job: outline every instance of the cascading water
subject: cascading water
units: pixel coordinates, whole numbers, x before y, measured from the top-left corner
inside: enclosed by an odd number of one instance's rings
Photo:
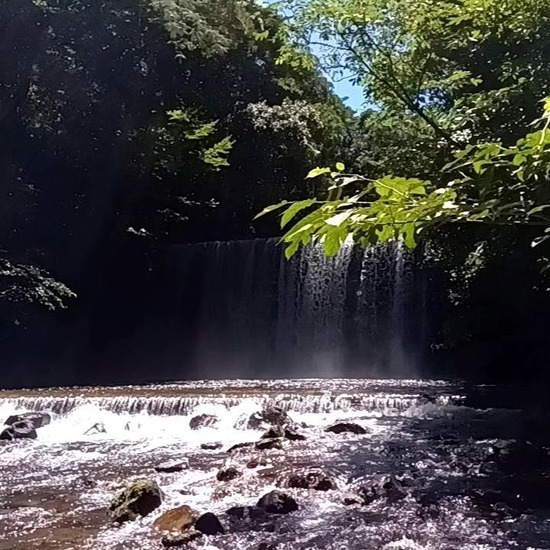
[[[362,251],[346,244],[334,258],[326,258],[320,246],[305,247],[291,262],[284,259],[282,248],[272,239],[222,243],[209,243],[179,248],[183,265],[192,265],[199,271],[200,289],[193,288],[198,303],[195,371],[215,376],[221,372],[239,377],[266,377],[283,374],[289,377],[360,375],[375,376],[410,376],[415,374],[416,358],[423,345],[417,321],[425,302],[412,290],[419,273],[414,267],[412,255],[399,244]],[[183,308],[188,309],[185,290]]]
[[[184,547],[190,550],[258,550],[263,542],[279,550],[501,550],[550,548],[550,524],[544,512],[532,508],[548,486],[543,473],[536,478],[532,464],[523,477],[513,478],[497,453],[512,453],[522,423],[517,411],[502,409],[477,410],[462,405],[466,388],[455,383],[417,380],[295,380],[201,381],[143,387],[89,388],[0,392],[0,415],[4,417],[31,409],[54,414],[50,425],[38,429],[38,439],[0,443],[0,550],[155,550],[161,548],[161,536],[151,524],[163,512],[182,505],[218,515],[227,533],[207,536]],[[110,523],[107,509],[112,498],[126,482],[141,479],[155,480],[164,492],[161,508],[143,518],[117,526]],[[304,441],[282,441],[281,448],[259,450],[249,446],[229,454],[230,446],[258,440],[263,432],[247,424],[251,414],[273,405],[286,410]],[[273,489],[283,490],[298,502],[298,511],[284,516],[272,515],[267,522],[237,520],[225,512],[235,506],[253,506],[260,496]],[[321,491],[287,487],[291,475],[320,470],[331,479],[332,489]],[[390,479],[392,490],[371,501],[359,496],[364,486],[379,479]],[[362,427],[366,434],[338,434],[326,432],[327,427],[344,420]],[[213,415],[217,423],[191,430],[190,419],[201,414]],[[219,481],[217,471],[230,466],[239,469],[239,477],[229,482]],[[168,460],[183,463],[181,472],[161,473],[154,468]],[[534,500],[522,500],[531,483]],[[209,450],[212,442],[219,442],[222,448]]]
[[[418,352],[425,334],[426,283],[411,256],[400,244],[361,251],[345,245],[336,257],[327,259],[317,247],[306,248],[289,263],[273,239],[192,245],[177,248],[174,270],[180,289],[170,314],[170,335],[181,330],[189,356],[178,355],[173,380],[191,372],[215,379],[145,386],[59,388],[0,392],[0,421],[25,410],[51,414],[51,424],[39,428],[36,440],[0,441],[0,550],[159,550],[162,536],[152,525],[159,514],[183,505],[218,515],[226,533],[204,536],[183,546],[189,550],[550,550],[548,450],[539,444],[519,445],[526,419],[514,408],[472,408],[472,389],[458,383],[404,378],[418,373]],[[155,481],[162,490],[162,505],[152,513],[119,526],[111,523],[108,510],[111,499],[128,482],[143,479]],[[298,509],[287,515],[270,514],[262,521],[238,519],[227,511],[236,506],[255,507],[260,496],[277,488],[296,500]],[[261,410],[274,408],[287,414],[284,437],[259,441],[266,428],[251,422]],[[291,477],[320,473],[331,481],[326,492],[290,484]],[[179,461],[181,472],[165,472],[155,467],[166,461]],[[228,466],[239,470],[236,478],[228,482],[216,475]],[[196,415],[206,415],[209,423],[192,429]],[[482,406],[487,407],[489,390],[482,387]],[[344,378],[349,375],[374,377],[366,380]],[[344,424],[349,428],[353,433],[338,433]],[[152,379],[158,365],[151,364]]]

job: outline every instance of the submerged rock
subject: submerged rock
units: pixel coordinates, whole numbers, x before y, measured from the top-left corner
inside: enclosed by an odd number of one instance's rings
[[[180,461],[182,460],[171,460],[173,461],[168,461],[160,464],[154,468],[157,472],[162,473],[171,473],[183,471],[184,469],[188,467],[188,463],[186,460]]]
[[[0,440],[32,439],[37,439],[37,433],[33,425],[30,421],[23,420],[15,422],[7,428],[4,429],[0,434]]]
[[[5,422],[6,425],[13,425],[16,423],[23,421],[31,423],[35,430],[43,427],[51,423],[51,415],[47,413],[37,412],[28,412],[10,416]]]
[[[241,471],[234,467],[229,467],[219,471],[216,476],[218,481],[227,482],[235,479],[243,475]]]
[[[216,515],[212,513],[205,513],[197,519],[195,525],[195,529],[203,534],[208,535],[224,534],[225,530],[220,521]]]
[[[201,449],[205,450],[209,450],[213,451],[218,450],[222,448],[223,444],[219,442],[213,442],[211,443],[205,443],[201,444]]]
[[[161,542],[163,546],[169,548],[185,546],[190,542],[199,538],[202,537],[202,533],[194,530],[190,530],[186,532],[178,534],[171,534],[167,535],[162,538]]]
[[[160,488],[155,482],[147,481],[139,481],[133,483],[119,493],[112,501],[110,507],[112,514],[113,521],[121,523],[134,520],[139,516],[146,516],[159,507],[162,501]]]
[[[182,532],[191,528],[195,523],[198,517],[198,513],[188,506],[184,505],[168,511],[167,511],[154,520],[153,526],[159,531],[174,532]]]
[[[340,434],[345,433],[351,433],[359,435],[367,434],[367,430],[358,424],[345,422],[340,422],[325,429],[325,432]]]
[[[207,414],[202,414],[192,418],[189,422],[189,427],[193,430],[197,430],[203,428],[208,428],[215,427],[219,423],[219,419],[215,415]]]
[[[312,489],[322,491],[326,491],[337,488],[332,479],[326,474],[322,472],[310,472],[306,474],[294,474],[288,479],[287,486],[291,488]]]
[[[266,510],[257,506],[238,506],[230,508],[226,512],[226,514],[231,517],[243,520],[259,520],[268,518],[268,514]]]
[[[280,491],[274,490],[262,496],[257,504],[258,507],[263,509],[267,512],[273,514],[287,514],[298,510],[298,503],[289,495]]]

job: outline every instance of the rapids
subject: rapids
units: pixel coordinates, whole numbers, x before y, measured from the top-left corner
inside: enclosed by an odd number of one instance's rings
[[[225,534],[200,539],[187,545],[187,549],[256,550],[263,541],[280,550],[461,550],[550,549],[550,511],[548,507],[550,484],[544,471],[537,471],[538,462],[511,470],[506,463],[493,458],[514,447],[522,434],[523,422],[521,411],[511,408],[474,408],[468,405],[471,388],[452,382],[423,380],[310,380],[234,381],[201,381],[143,387],[75,388],[0,392],[0,418],[22,411],[52,412],[52,424],[40,429],[36,441],[0,442],[0,550],[83,550],[150,550],[162,548],[159,534],[152,529],[153,519],[163,511],[186,503],[200,512],[214,512],[226,523],[224,511],[235,505],[254,505],[260,496],[283,483],[290,474],[316,467],[330,473],[338,488],[327,492],[284,489],[300,503],[297,513],[275,517],[268,531],[243,526]],[[223,452],[236,443],[257,440],[262,433],[244,429],[249,414],[271,405],[281,406],[299,426],[307,440],[288,443],[284,450],[248,451],[230,455]],[[116,527],[109,522],[108,507],[113,494],[129,480],[156,479],[165,496],[161,508],[145,518]],[[409,496],[394,503],[381,498],[368,506],[344,506],[343,499],[363,483],[380,474],[393,474],[404,486]],[[367,435],[335,435],[323,429],[338,420],[351,420],[367,428]],[[190,430],[189,419],[205,412],[220,418],[217,427]],[[154,466],[173,459],[186,459],[189,465],[180,473],[156,473]],[[215,480],[218,469],[231,465],[243,471],[242,477],[226,483]],[[248,470],[245,463],[261,454],[268,466]],[[201,450],[201,443],[223,442],[221,451]],[[104,426],[105,432],[85,434],[97,422]]]

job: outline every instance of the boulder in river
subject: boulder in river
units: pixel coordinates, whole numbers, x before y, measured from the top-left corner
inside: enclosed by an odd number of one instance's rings
[[[289,440],[292,441],[301,441],[306,440],[306,437],[303,435],[290,428],[286,428],[284,432],[284,437]]]
[[[194,527],[198,531],[206,535],[224,534],[225,530],[220,521],[216,515],[212,513],[205,513],[197,519]]]
[[[239,443],[234,445],[227,450],[228,454],[238,450],[247,449],[253,447],[254,447],[255,443],[253,442],[242,442],[244,443]]]
[[[169,473],[180,472],[184,470],[184,469],[188,467],[188,460],[172,460],[160,464],[157,466],[155,466],[155,470],[160,473]]]
[[[385,498],[391,501],[396,501],[406,497],[408,493],[401,483],[393,476],[385,476],[362,486],[359,491],[359,495],[364,505],[368,505],[380,498]]]
[[[218,450],[222,448],[223,444],[219,442],[213,442],[209,443],[202,443],[201,445],[201,449],[206,450],[213,451]]]
[[[262,496],[257,503],[257,507],[264,509],[267,512],[273,514],[287,514],[298,510],[298,503],[289,495],[280,491],[274,490]]]
[[[262,439],[255,444],[256,449],[261,450],[279,449],[279,450],[283,448],[282,442],[280,438],[274,438],[270,439]]]
[[[226,482],[231,481],[237,478],[242,476],[242,472],[234,467],[227,467],[229,468],[222,469],[217,473],[216,477],[218,481]]]
[[[321,491],[327,491],[336,488],[336,485],[332,479],[325,473],[319,471],[315,471],[304,474],[294,474],[288,479],[287,486],[291,488],[311,489]]]
[[[348,422],[339,422],[325,429],[325,432],[340,434],[345,433],[350,433],[359,435],[366,434],[367,430],[361,426],[357,424]]]
[[[158,530],[166,532],[174,532],[181,533],[193,527],[199,515],[198,513],[188,506],[183,505],[164,513],[154,520],[153,526]]]
[[[282,409],[278,407],[268,407],[253,414],[248,418],[245,428],[251,430],[257,430],[268,429],[273,426],[281,426],[292,425],[292,421],[286,412]]]
[[[0,434],[0,440],[30,439],[37,439],[37,433],[33,425],[30,421],[23,420],[15,422],[11,425],[3,430]]]
[[[202,537],[202,533],[194,530],[189,530],[183,533],[170,534],[163,537],[161,541],[162,545],[167,548],[181,547],[185,546],[190,542],[199,538]]]
[[[110,507],[114,521],[120,523],[134,520],[139,516],[146,516],[159,507],[162,501],[161,493],[160,489],[156,483],[151,481],[138,481],[133,483],[120,492],[112,501]]]
[[[206,428],[210,428],[214,427],[219,423],[219,419],[215,415],[207,414],[202,414],[194,417],[189,421],[189,425],[190,429],[195,430]]]
[[[51,423],[51,415],[47,413],[39,412],[28,412],[26,413],[22,413],[10,416],[5,422],[6,425],[12,425],[19,422],[23,421],[30,422],[35,430],[43,427]]]

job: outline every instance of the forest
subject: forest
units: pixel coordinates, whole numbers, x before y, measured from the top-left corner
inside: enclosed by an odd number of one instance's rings
[[[1,0],[0,5],[0,179],[2,187],[0,302],[4,359],[19,361],[22,348],[31,354],[23,360],[48,374],[54,362],[72,364],[78,358],[132,333],[132,319],[151,314],[163,316],[168,250],[183,243],[282,236],[289,257],[312,240],[320,241],[331,256],[350,238],[363,247],[399,240],[417,251],[447,291],[438,338],[445,349],[481,338],[487,342],[504,333],[516,341],[514,349],[539,362],[548,302],[550,131],[550,6],[535,0],[388,1],[368,0],[288,0],[267,6],[250,0]],[[354,112],[334,91],[333,83],[346,78],[363,91],[363,106]],[[282,208],[281,225],[273,211]]]

